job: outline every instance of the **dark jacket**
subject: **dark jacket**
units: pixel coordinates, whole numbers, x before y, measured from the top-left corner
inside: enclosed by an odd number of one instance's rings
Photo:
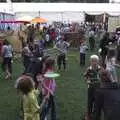
[[[95,97],[95,107],[96,109],[95,120],[100,120],[101,112],[102,110],[104,113],[104,120],[120,120],[120,86],[116,83],[109,83],[105,85],[104,85],[100,88],[96,90]]]
[[[108,48],[106,47],[109,43],[109,38],[105,37],[102,39],[101,39],[99,48],[100,47],[102,50],[101,55],[107,55]]]

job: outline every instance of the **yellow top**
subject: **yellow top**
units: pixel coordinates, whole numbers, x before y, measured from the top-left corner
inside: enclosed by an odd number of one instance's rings
[[[24,116],[24,120],[40,120],[39,115],[40,108],[38,104],[37,97],[37,92],[39,91],[33,90],[29,93],[27,94],[29,95],[24,95],[23,98],[23,102]]]

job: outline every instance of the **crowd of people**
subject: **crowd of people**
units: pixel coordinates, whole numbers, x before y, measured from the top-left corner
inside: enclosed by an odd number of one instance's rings
[[[39,30],[39,24],[37,24],[35,28],[33,25],[28,27],[27,32],[25,31],[28,35],[26,43],[23,38],[21,38],[22,42],[22,54],[21,52],[24,67],[24,71],[16,81],[15,86],[19,93],[21,97],[21,103],[23,110],[23,114],[24,120],[46,120],[50,109],[51,111],[51,120],[57,120],[55,98],[54,100],[56,88],[55,76],[55,65],[57,61],[58,70],[62,70],[62,63],[63,65],[63,70],[67,69],[66,64],[67,52],[70,45],[65,35],[66,32],[74,31],[73,26],[69,25],[64,25],[62,24],[55,27],[50,26],[48,27],[43,26],[43,30]],[[93,116],[96,120],[100,120],[103,110],[105,120],[116,120],[120,119],[119,110],[118,106],[120,105],[119,91],[120,89],[119,85],[119,81],[117,77],[116,67],[120,67],[119,63],[120,45],[120,33],[118,32],[112,37],[109,36],[109,33],[106,32],[100,42],[98,53],[98,55],[90,55],[90,64],[85,73],[84,76],[87,82],[88,86],[87,112],[85,116],[85,120],[93,120]],[[12,76],[12,59],[14,55],[13,53],[13,49],[10,43],[5,39],[3,45],[1,54],[3,59],[2,67],[6,74],[5,79],[10,79]],[[86,57],[86,53],[88,49],[95,53],[95,40],[95,33],[99,30],[93,29],[93,26],[89,30],[89,38],[88,43],[85,37],[82,39],[81,44],[79,49],[80,55],[80,66],[85,65]],[[57,49],[59,52],[56,59],[50,56],[44,56],[44,50],[49,48],[51,44],[54,49]],[[36,30],[38,31],[37,36],[39,33],[39,37],[36,37]]]

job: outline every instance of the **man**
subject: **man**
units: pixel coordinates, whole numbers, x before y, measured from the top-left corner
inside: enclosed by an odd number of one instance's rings
[[[59,41],[57,42],[55,46],[59,52],[59,54],[57,58],[57,63],[59,71],[61,69],[61,65],[63,62],[64,69],[65,71],[66,67],[66,58],[67,50],[70,45],[69,43],[64,40],[65,39],[61,37]]]
[[[109,33],[105,33],[103,37],[100,42],[100,46],[99,47],[101,51],[100,50],[101,59],[101,63],[104,68],[105,66],[105,61],[108,50],[108,45],[110,40],[109,37]]]
[[[89,40],[90,50],[93,51],[95,46],[95,34],[94,30],[91,29],[89,33]]]

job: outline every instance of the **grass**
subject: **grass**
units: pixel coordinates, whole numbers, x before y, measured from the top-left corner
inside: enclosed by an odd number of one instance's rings
[[[70,55],[68,58],[68,64],[67,69],[66,71],[62,71],[58,72],[62,75],[56,80],[57,82],[56,98],[57,110],[57,115],[59,119],[60,120],[82,120],[84,113],[86,110],[86,101],[87,87],[84,81],[83,74],[86,68],[87,67],[80,67],[79,64],[79,53],[77,52],[70,52],[69,55]],[[15,60],[13,64],[13,80],[4,80],[4,75],[0,69],[0,73],[1,71],[0,80],[0,120],[19,120],[19,99],[16,91],[14,88],[14,84],[15,80],[22,72],[23,68],[21,63],[20,60]],[[88,65],[88,58],[90,54],[90,52],[87,56],[86,65]],[[69,57],[73,55],[76,56],[76,60],[74,57]]]

